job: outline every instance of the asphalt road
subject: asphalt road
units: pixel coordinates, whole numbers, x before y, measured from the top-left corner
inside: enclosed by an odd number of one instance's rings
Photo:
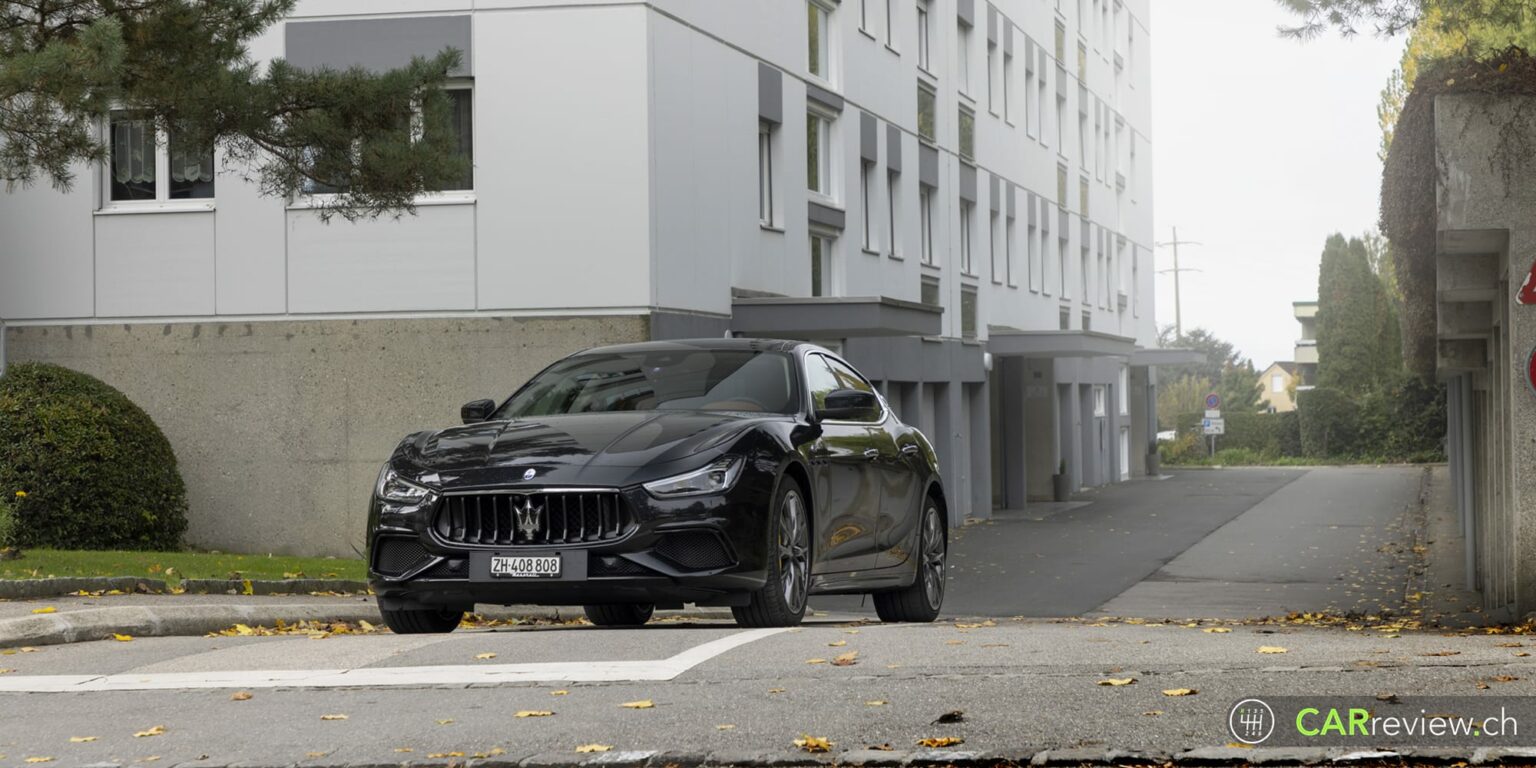
[[[965,740],[955,749],[1000,751],[1026,757],[1037,749],[1096,746],[1169,752],[1227,743],[1225,709],[1242,696],[1298,694],[1535,694],[1533,664],[1504,638],[1238,622],[1222,627],[1078,619],[1006,618],[1016,616],[1263,616],[1294,610],[1400,607],[1412,554],[1410,522],[1424,472],[1415,468],[1191,471],[1108,489],[1056,515],[1020,514],[969,526],[957,536],[947,615],[1001,617],[904,626],[873,625],[854,600],[817,600],[821,612],[800,630],[745,632],[725,622],[667,622],[632,631],[567,625],[464,631],[448,636],[367,635],[132,639],[57,646],[0,656],[1,768],[48,756],[56,765],[107,763],[327,765],[449,761],[481,754],[507,760],[548,754],[541,764],[577,761],[581,745],[604,744],[621,763],[626,751],[714,755],[717,762],[755,763],[797,755],[791,741],[805,734],[831,739],[835,752],[885,744],[911,751],[920,737],[951,736]],[[956,709],[964,722],[935,726],[934,719]],[[1195,688],[1194,696],[1164,697],[1173,688]],[[1110,677],[1137,681],[1124,687],[1098,684]],[[1285,654],[1259,654],[1260,646],[1283,646]],[[841,654],[856,653],[848,665],[831,664]]]

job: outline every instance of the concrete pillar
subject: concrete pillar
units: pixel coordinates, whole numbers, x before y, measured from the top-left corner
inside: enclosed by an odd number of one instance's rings
[[[989,384],[984,382],[964,386],[968,408],[967,434],[962,438],[967,442],[970,459],[970,516],[985,520],[992,517],[992,494],[989,416],[988,404],[990,399]]]

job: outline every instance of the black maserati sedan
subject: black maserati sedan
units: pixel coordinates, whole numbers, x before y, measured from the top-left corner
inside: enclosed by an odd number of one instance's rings
[[[485,399],[462,406],[462,426],[407,435],[378,476],[368,518],[370,581],[387,625],[397,633],[449,632],[478,604],[581,605],[594,625],[643,625],[657,607],[728,606],[743,627],[787,626],[801,622],[810,594],[868,593],[884,621],[933,621],[943,605],[948,534],[946,502],[934,449],[920,430],[900,422],[870,382],[836,354],[812,344],[756,338],[641,343],[591,349],[553,363],[500,403]]]

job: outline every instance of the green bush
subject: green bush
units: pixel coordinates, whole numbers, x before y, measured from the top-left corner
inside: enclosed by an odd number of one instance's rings
[[[1217,451],[1211,460],[1212,464],[1224,466],[1249,466],[1269,463],[1270,455],[1246,448],[1224,448]]]
[[[1275,453],[1280,456],[1291,457],[1303,456],[1300,428],[1299,414],[1295,411],[1272,414],[1272,430],[1275,442]]]
[[[1167,442],[1159,442],[1158,447],[1160,462],[1167,465],[1195,463],[1205,458],[1206,448],[1197,431],[1180,430],[1175,439]]]
[[[1342,391],[1320,387],[1298,393],[1299,430],[1302,453],[1307,456],[1319,458],[1350,455],[1356,451],[1359,434],[1359,410],[1355,401]]]
[[[12,507],[5,498],[0,498],[0,551],[13,545],[15,530],[15,519]]]
[[[44,364],[16,364],[0,380],[0,493],[13,501],[17,546],[42,548],[167,550],[179,548],[186,525],[185,489],[170,443],[146,413],[115,389],[93,377],[57,366]]]

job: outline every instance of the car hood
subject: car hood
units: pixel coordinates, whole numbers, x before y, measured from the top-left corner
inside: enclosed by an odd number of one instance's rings
[[[438,472],[444,485],[522,484],[526,470],[534,470],[536,478],[527,481],[541,485],[552,483],[591,483],[612,484],[639,474],[635,470],[663,466],[728,442],[757,423],[789,419],[781,415],[680,412],[622,412],[567,415],[479,423],[416,435],[403,447],[400,457],[425,473]]]

